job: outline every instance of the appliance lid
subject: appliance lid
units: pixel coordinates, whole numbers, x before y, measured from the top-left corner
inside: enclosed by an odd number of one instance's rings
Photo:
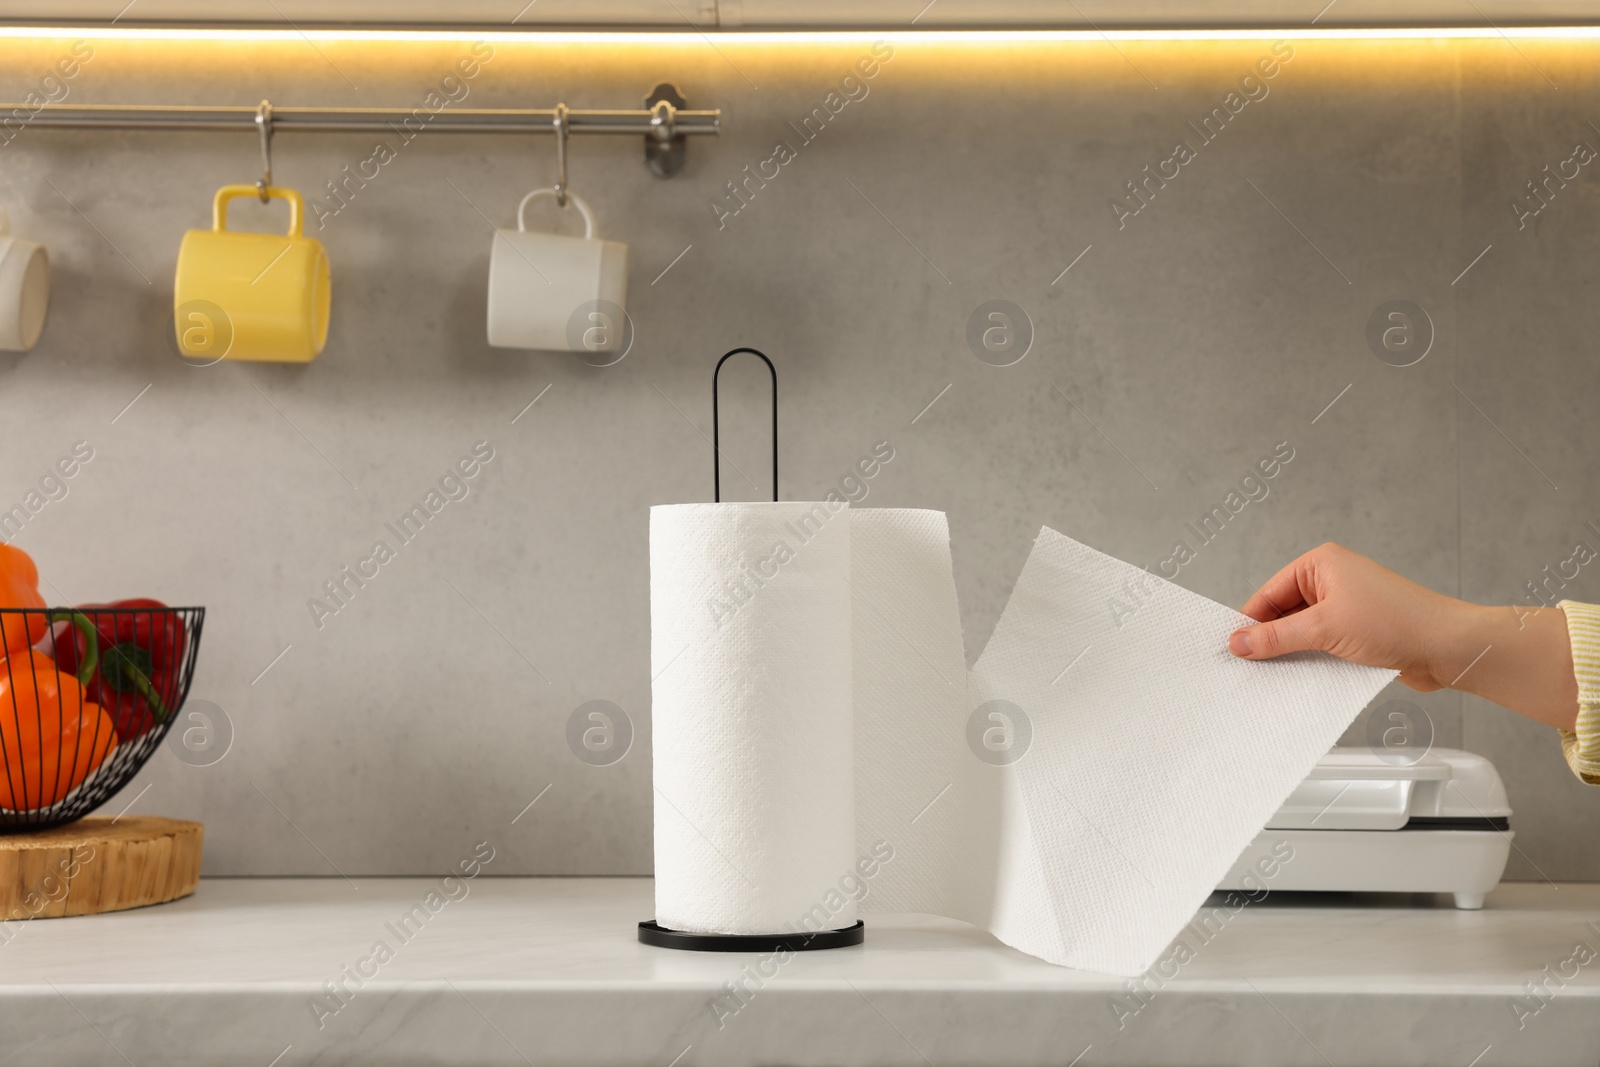
[[[1437,749],[1418,754],[1381,749],[1336,747],[1325,756],[1265,825],[1271,829],[1374,830],[1430,829],[1505,830],[1511,811],[1500,777],[1486,758],[1459,750]]]

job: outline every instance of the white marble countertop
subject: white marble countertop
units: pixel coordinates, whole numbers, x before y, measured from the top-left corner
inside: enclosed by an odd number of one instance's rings
[[[797,955],[740,1002],[717,997],[759,956],[676,952],[638,944],[635,924],[653,913],[648,879],[481,878],[442,893],[437,879],[208,879],[185,901],[110,915],[9,924],[0,931],[0,1064],[270,1065],[333,1064],[640,1064],[668,1067],[733,1064],[901,1065],[1024,1064],[1439,1064],[1453,1067],[1600,1063],[1600,885],[1504,884],[1481,912],[1461,912],[1431,898],[1273,897],[1242,910],[1169,979],[1151,977],[1140,1002],[1123,979],[1053,967],[1007,948],[965,923],[921,916],[869,916],[865,946]],[[342,978],[346,999],[315,999]],[[1530,1000],[1530,981],[1546,990]]]

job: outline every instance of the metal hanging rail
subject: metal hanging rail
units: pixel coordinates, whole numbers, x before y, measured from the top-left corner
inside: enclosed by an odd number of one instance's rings
[[[647,156],[656,172],[666,177],[681,167],[685,137],[719,135],[721,110],[688,110],[676,88],[663,83],[647,99],[647,108],[632,110],[573,110],[561,105],[548,109],[492,109],[447,107],[435,112],[419,108],[335,108],[270,106],[271,133],[391,131],[403,135],[425,132],[547,134],[562,128],[570,135],[604,134],[644,136]],[[0,129],[13,120],[19,125],[56,128],[257,132],[258,106],[182,106],[48,104],[40,107],[0,102]]]
[[[434,113],[404,108],[295,108],[273,105],[272,122],[276,132],[360,132],[387,128],[404,129],[404,121],[421,119],[427,130],[473,133],[554,133],[556,109],[447,109]],[[50,104],[37,111],[22,104],[0,103],[0,122],[6,114],[21,112],[27,126],[105,129],[255,131],[256,106],[214,107]],[[627,134],[653,136],[666,141],[678,136],[715,135],[719,132],[720,110],[681,110],[669,108],[659,118],[655,110],[566,110],[569,134]]]

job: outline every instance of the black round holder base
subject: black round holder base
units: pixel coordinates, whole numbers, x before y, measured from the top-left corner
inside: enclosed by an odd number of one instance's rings
[[[855,946],[864,942],[864,923],[858,920],[854,925],[843,929],[801,933],[752,935],[695,933],[676,931],[661,926],[653,920],[638,923],[638,940],[646,945],[692,951],[729,952],[773,952],[785,949],[794,952]]]

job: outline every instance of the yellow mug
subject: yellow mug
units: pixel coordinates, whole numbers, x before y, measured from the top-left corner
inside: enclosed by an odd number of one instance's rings
[[[267,187],[266,196],[288,201],[291,221],[286,236],[226,230],[227,203],[234,198],[259,196],[255,185],[222,186],[214,197],[212,230],[187,230],[178,253],[174,298],[176,340],[181,354],[188,359],[309,362],[319,354],[326,340],[331,302],[330,268],[322,243],[301,233],[305,207],[300,193],[289,188]]]

